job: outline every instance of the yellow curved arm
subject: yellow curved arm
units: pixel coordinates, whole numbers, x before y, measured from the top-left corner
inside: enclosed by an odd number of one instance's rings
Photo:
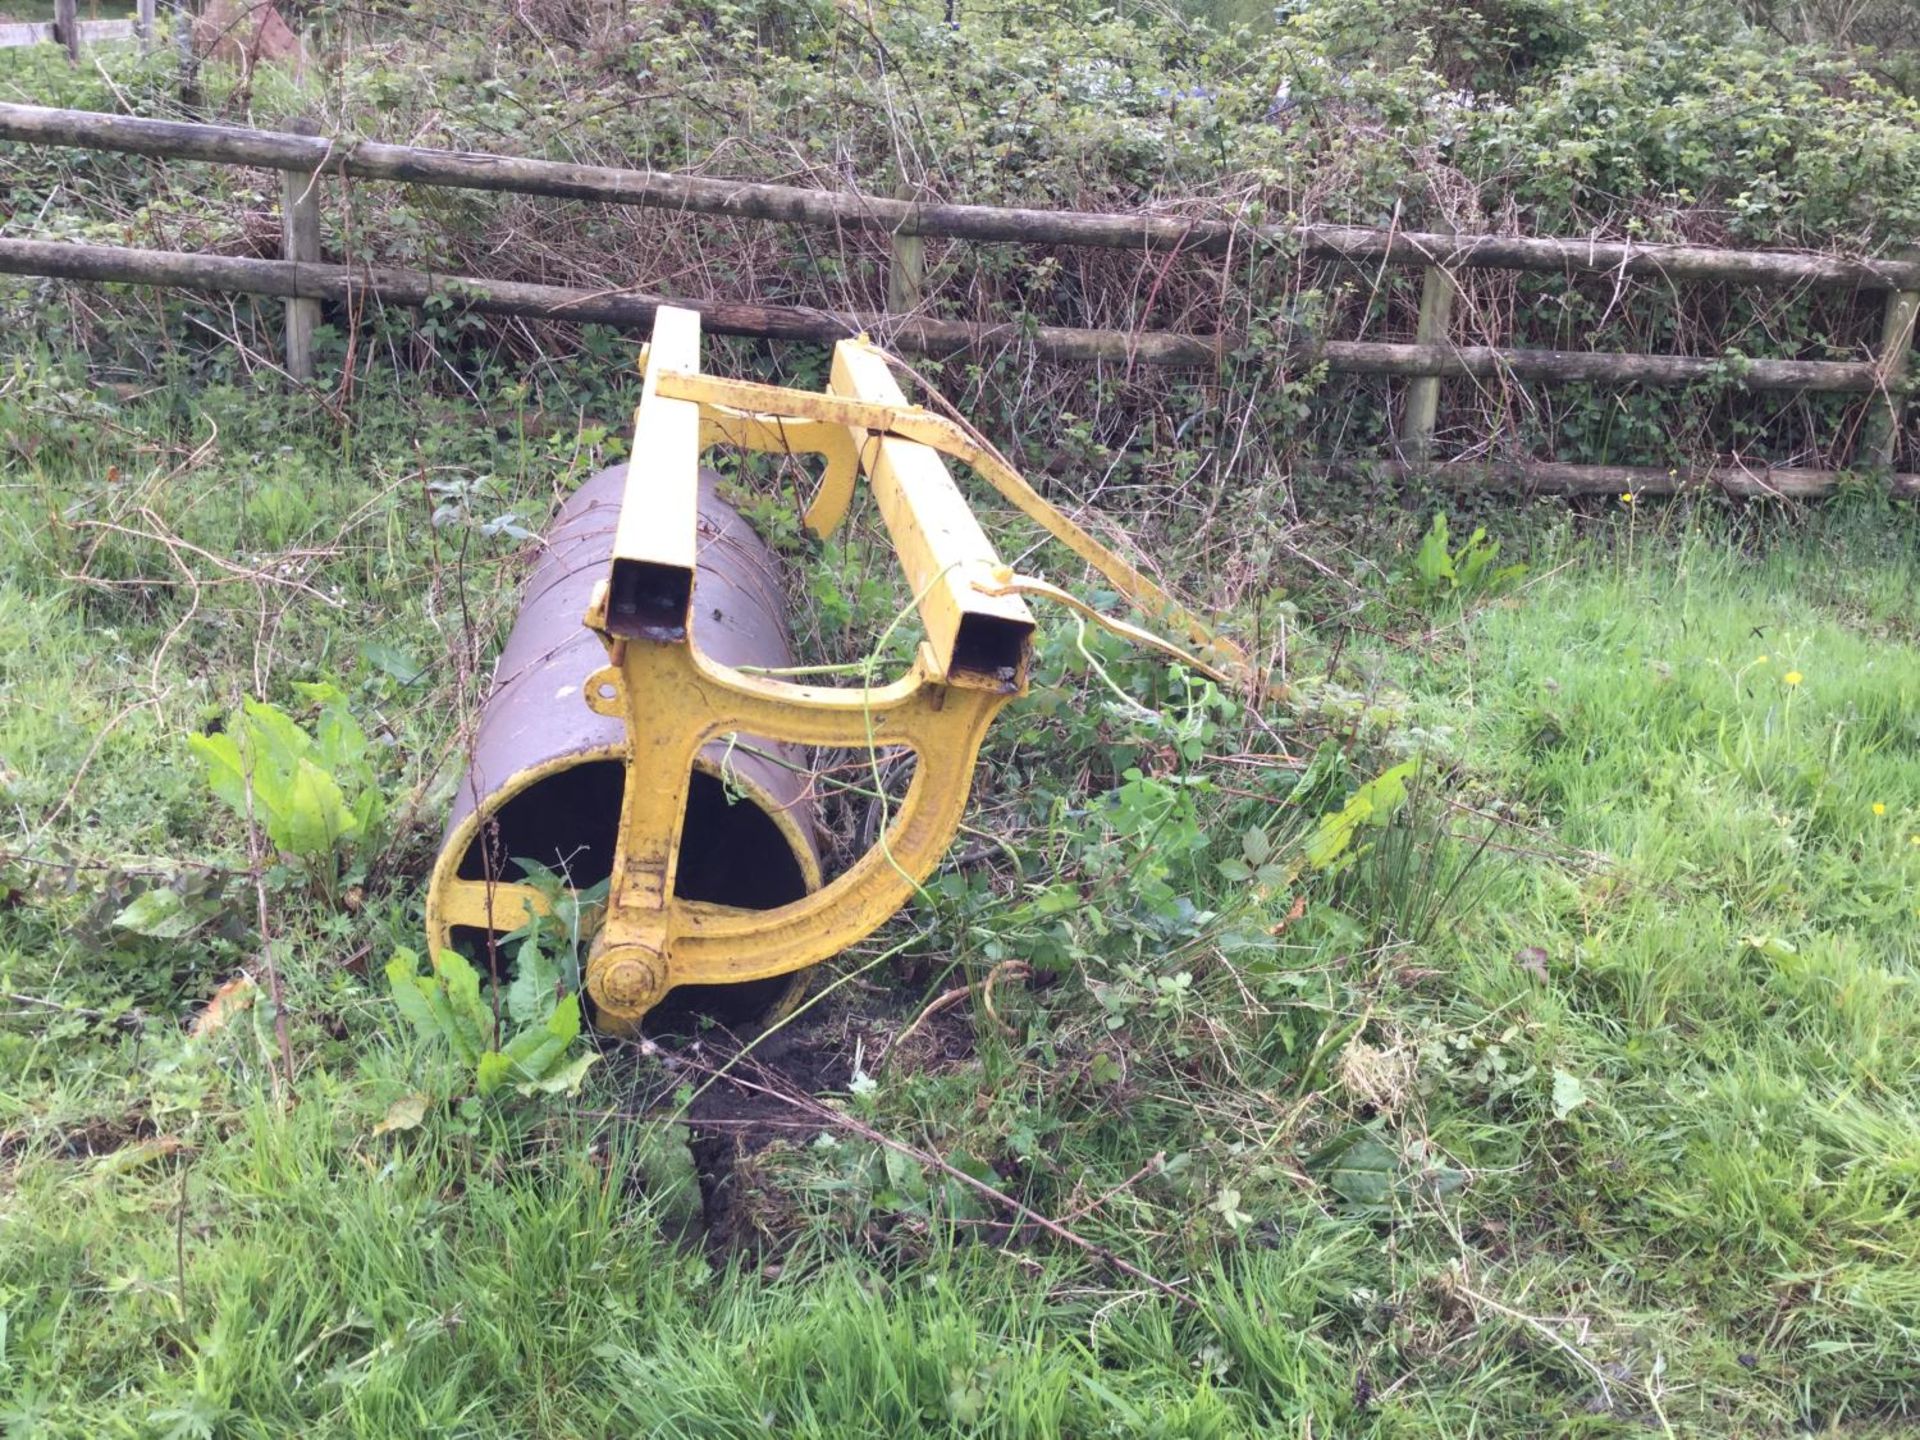
[[[629,738],[628,782],[605,917],[585,975],[602,1029],[631,1031],[666,991],[678,985],[736,982],[786,973],[828,958],[869,935],[910,899],[947,849],[963,815],[978,749],[995,714],[1016,693],[1015,686],[948,685],[932,678],[933,656],[924,651],[909,675],[887,685],[859,690],[797,685],[741,672],[713,661],[691,645],[615,640],[608,645],[613,663],[584,687],[595,709],[625,714]],[[803,899],[771,910],[743,910],[673,898],[685,799],[684,777],[702,746],[727,732],[832,748],[905,748],[917,756],[914,775],[884,838],[831,884]]]
[[[654,897],[671,894],[671,875],[611,899],[600,944],[588,967],[588,988],[596,999],[603,1028],[631,1028],[664,990],[676,985],[745,981],[790,972],[830,957],[871,934],[912,897],[949,845],[965,810],[974,763],[990,722],[1012,693],[943,686],[918,669],[904,681],[870,692],[787,686],[726,670],[690,649],[655,647],[636,665],[635,647],[628,648],[624,681],[652,712],[650,726],[660,725],[659,699],[677,694],[688,702],[674,748],[698,747],[718,734],[737,729],[773,739],[836,747],[900,747],[916,754],[916,771],[883,839],[836,880],[806,898],[772,910],[747,910]],[[670,856],[678,836],[669,833],[638,834],[624,825],[615,875],[634,875],[633,856]],[[637,962],[653,973],[621,983],[615,967]],[[659,822],[667,820],[663,809],[649,807]],[[672,674],[676,688],[662,688]]]
[[[722,443],[762,453],[820,455],[828,462],[820,486],[806,512],[803,522],[810,531],[823,537],[831,534],[844,520],[850,506],[860,463],[854,437],[844,426],[787,415],[753,413],[722,406],[702,406],[699,445],[702,452]]]

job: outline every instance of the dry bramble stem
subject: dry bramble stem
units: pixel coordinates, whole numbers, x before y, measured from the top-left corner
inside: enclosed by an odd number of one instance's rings
[[[929,1152],[893,1138],[841,1110],[826,1105],[811,1095],[751,1081],[738,1074],[725,1074],[725,1082],[784,1103],[824,1125],[840,1128],[902,1155],[927,1168],[934,1169],[1016,1215],[1022,1220],[1087,1253],[1101,1264],[1153,1288],[1185,1308],[1197,1310],[1203,1307],[1193,1295],[1135,1266],[1113,1252]],[[696,1069],[713,1070],[699,1062],[688,1060]]]

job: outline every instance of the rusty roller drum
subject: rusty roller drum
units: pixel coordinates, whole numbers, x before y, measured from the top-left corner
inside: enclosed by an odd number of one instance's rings
[[[429,892],[428,929],[433,945],[465,951],[485,968],[487,934],[481,927],[449,923],[447,893],[457,882],[518,881],[523,857],[568,875],[575,889],[586,890],[611,874],[625,784],[649,782],[645,775],[627,776],[625,728],[621,719],[590,710],[581,687],[607,661],[600,639],[581,623],[596,581],[606,574],[628,474],[623,464],[589,478],[561,509],[527,583],[519,615],[495,670],[495,684],[483,708],[469,767],[455,798]],[[678,898],[767,910],[802,898],[821,886],[815,809],[802,750],[794,746],[740,736],[733,745],[717,741],[699,752],[685,816],[675,890]],[[715,474],[700,473],[693,635],[704,652],[727,666],[779,669],[794,665],[776,559],[749,524],[717,496]],[[778,1011],[799,993],[804,977],[784,975],[745,984],[679,987],[649,1017],[648,1029],[666,1029],[700,1015],[737,1025]],[[503,901],[491,927],[502,935],[520,927],[526,917]]]

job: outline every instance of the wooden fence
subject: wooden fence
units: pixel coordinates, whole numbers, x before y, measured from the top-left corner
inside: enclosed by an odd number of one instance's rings
[[[77,60],[83,46],[112,41],[139,39],[144,46],[151,47],[154,38],[157,0],[138,0],[135,18],[114,20],[79,20],[77,0],[55,0],[55,19],[49,22],[0,22],[0,49],[47,43],[63,44],[71,60]]]
[[[1557,492],[1666,492],[1705,485],[1745,494],[1819,495],[1835,487],[1838,472],[1759,465],[1718,466],[1681,473],[1653,467],[1465,464],[1433,459],[1431,448],[1441,378],[1463,376],[1545,383],[1670,386],[1729,380],[1751,390],[1862,394],[1875,398],[1854,459],[1858,470],[1890,469],[1902,429],[1920,288],[1920,257],[1864,261],[1809,253],[1321,226],[1263,227],[1223,218],[1074,212],[947,204],[220,126],[0,104],[0,139],[277,170],[282,174],[283,260],[0,238],[0,273],[274,296],[286,301],[287,370],[298,380],[313,377],[311,338],[320,302],[368,299],[414,306],[439,296],[484,313],[647,329],[662,297],[321,262],[319,214],[324,176],[590,200],[730,218],[882,232],[890,241],[889,305],[906,309],[919,302],[919,237],[1217,255],[1258,243],[1284,243],[1311,260],[1421,267],[1425,274],[1415,342],[1303,340],[1298,353],[1336,372],[1405,378],[1397,456],[1381,463],[1400,472],[1497,482]],[[1884,324],[1876,358],[1848,361],[1659,355],[1457,345],[1446,338],[1458,273],[1468,268],[1774,287],[1831,286],[1885,293]],[[1236,337],[1009,325],[678,298],[718,333],[821,342],[868,330],[903,348],[936,355],[1011,342],[1049,360],[1197,367],[1218,365]],[[1920,474],[1895,474],[1894,493],[1920,498]]]

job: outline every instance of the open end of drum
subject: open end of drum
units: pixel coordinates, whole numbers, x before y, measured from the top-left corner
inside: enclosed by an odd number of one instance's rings
[[[597,760],[551,774],[512,797],[477,835],[460,865],[460,879],[483,880],[489,875],[504,881],[523,878],[522,860],[537,862],[569,877],[575,889],[587,889],[610,876],[619,825],[624,767],[618,760]],[[808,892],[806,873],[785,832],[761,806],[747,797],[730,797],[720,777],[695,770],[684,820],[675,890],[678,898],[752,909],[770,909],[803,898]],[[649,1036],[691,1035],[706,1021],[735,1030],[751,1029],[777,1007],[795,981],[785,975],[737,984],[675,987],[647,1016],[641,1030]],[[455,946],[485,968],[485,933],[459,926],[452,932]]]

